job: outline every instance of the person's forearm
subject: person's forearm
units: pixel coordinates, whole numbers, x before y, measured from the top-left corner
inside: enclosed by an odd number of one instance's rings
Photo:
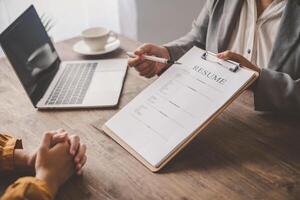
[[[274,71],[269,69],[263,69],[260,76],[253,89],[254,97],[255,109],[261,111],[275,111],[284,113],[295,114],[299,114],[300,108],[300,79],[294,81],[288,74],[281,72]]]
[[[167,48],[169,53],[172,60],[177,60],[181,57],[189,50],[194,46],[197,46],[203,49],[205,49],[205,45],[204,44],[200,44],[197,39],[197,35],[195,34],[195,30],[192,30],[192,31],[183,37],[179,39],[163,45],[166,49]],[[196,29],[195,27],[194,29]]]
[[[34,166],[32,162],[31,163],[30,159],[28,155],[29,155],[25,150],[21,149],[15,149],[14,152],[14,166],[17,171],[32,173],[34,173]]]
[[[55,196],[58,190],[58,186],[53,179],[54,177],[48,175],[47,170],[39,170],[36,175],[35,178],[38,180],[45,182],[45,184],[46,184],[49,191],[49,192]]]
[[[21,140],[17,140],[17,139],[11,136],[5,134],[1,134],[0,132],[0,163],[2,163],[0,166],[0,171],[9,172],[7,171],[12,171],[15,169],[14,162],[14,151],[17,149],[22,149],[22,144]]]
[[[10,200],[29,199],[50,200],[54,198],[54,194],[49,190],[47,183],[44,182],[37,179],[33,177],[26,177],[18,179],[15,183],[14,183],[7,188],[5,192],[1,198],[1,200]]]

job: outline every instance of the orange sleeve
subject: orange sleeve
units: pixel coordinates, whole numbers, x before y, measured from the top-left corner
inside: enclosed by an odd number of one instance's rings
[[[18,148],[19,149],[23,148],[22,147],[22,141],[20,140],[18,140],[8,135],[2,134],[0,134],[0,171],[12,171],[14,168],[14,150]]]
[[[18,179],[15,183],[14,183],[10,186],[7,189],[4,194],[1,198],[1,200],[22,200],[26,199],[35,200],[50,200],[54,198],[54,195],[50,193],[48,188],[45,182],[38,180],[33,177],[26,177]]]

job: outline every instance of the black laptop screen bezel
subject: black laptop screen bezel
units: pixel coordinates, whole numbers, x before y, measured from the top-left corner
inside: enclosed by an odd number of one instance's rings
[[[57,72],[61,63],[61,59],[59,57],[53,44],[40,19],[36,10],[32,4],[27,10],[22,13],[19,17],[0,34],[0,43],[3,50],[13,68],[17,75],[22,85],[30,99],[35,108],[39,101],[44,95],[47,89],[51,83]],[[10,34],[16,27],[30,19],[30,18],[36,20],[36,27],[43,32],[37,33],[42,35],[45,39],[45,43],[49,44],[53,51],[57,54],[57,58],[51,66],[41,73],[42,74],[35,83],[36,83],[36,89],[34,89],[34,92],[30,93],[28,89],[22,79],[23,74],[19,72],[25,69],[20,70],[16,60],[15,60],[13,56],[10,56],[9,47],[10,44],[6,41],[9,36],[9,32]]]

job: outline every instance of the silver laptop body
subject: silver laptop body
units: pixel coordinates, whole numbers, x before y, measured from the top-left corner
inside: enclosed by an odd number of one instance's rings
[[[55,109],[80,108],[114,107],[118,105],[119,99],[121,93],[127,70],[127,59],[85,60],[87,61],[69,61],[65,62],[60,59],[53,44],[46,31],[34,7],[32,5],[5,30],[0,35],[0,42],[1,46],[17,75],[32,103],[37,109]]]

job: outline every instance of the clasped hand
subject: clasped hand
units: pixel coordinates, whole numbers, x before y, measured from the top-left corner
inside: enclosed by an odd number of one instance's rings
[[[22,149],[16,149],[14,155],[14,159],[15,165],[17,169],[35,172],[36,178],[42,180],[46,182],[52,194],[55,194],[60,186],[70,177],[75,173],[78,175],[82,175],[82,169],[85,164],[87,160],[86,151],[86,146],[80,143],[80,138],[76,135],[69,135],[68,132],[62,129],[56,131],[52,131],[45,133],[41,143],[37,150],[32,153],[28,153]]]

